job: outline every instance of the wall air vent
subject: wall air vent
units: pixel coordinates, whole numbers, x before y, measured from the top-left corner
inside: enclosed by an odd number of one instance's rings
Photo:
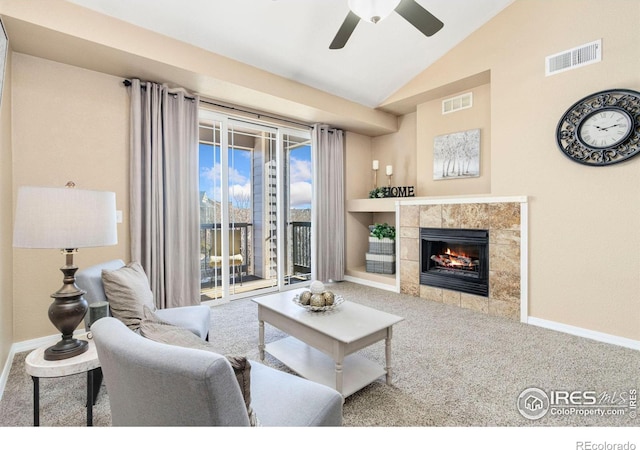
[[[570,70],[590,64],[600,62],[602,57],[602,39],[558,53],[546,57],[545,66],[546,64],[545,74],[547,76]]]
[[[458,96],[443,100],[442,103],[442,114],[446,114],[465,109],[473,107],[473,101],[472,92],[469,92]]]

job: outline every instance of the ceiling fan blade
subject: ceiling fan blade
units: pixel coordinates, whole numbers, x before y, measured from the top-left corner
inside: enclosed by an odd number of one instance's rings
[[[343,48],[348,40],[355,29],[360,19],[356,14],[351,11],[349,12],[329,47],[331,49],[339,49]]]
[[[414,0],[401,0],[400,4],[396,7],[395,11],[415,27],[426,36],[432,36],[444,26],[444,23],[442,22],[425,9]]]

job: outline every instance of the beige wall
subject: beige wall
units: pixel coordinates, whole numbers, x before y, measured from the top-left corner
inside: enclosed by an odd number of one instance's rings
[[[378,186],[385,186],[389,183],[385,171],[387,165],[393,165],[393,171],[392,186],[416,186],[416,114],[412,113],[400,117],[398,121],[398,132],[377,137],[372,139],[372,159],[379,160],[380,168],[378,172]],[[368,169],[372,168],[370,160]]]
[[[7,359],[13,339],[13,310],[12,289],[13,257],[12,247],[13,213],[11,136],[11,52],[9,52],[6,66],[0,113],[0,209],[2,213],[0,217],[0,344],[0,364],[4,364]]]
[[[18,53],[13,53],[13,180],[14,194],[18,187],[27,185],[46,186],[64,186],[67,181],[73,180],[79,188],[114,191],[116,195],[116,207],[124,213],[124,222],[118,225],[118,246],[82,249],[75,257],[75,264],[80,268],[113,258],[128,259],[128,122],[129,111],[127,92],[119,78]],[[48,320],[47,309],[51,302],[50,295],[62,286],[62,274],[59,269],[64,265],[63,256],[56,250],[15,249],[13,263],[14,333],[13,340],[17,342],[59,333]]]
[[[490,85],[486,84],[476,88],[446,96],[448,98],[468,92],[473,94],[473,107],[447,114],[442,114],[442,102],[441,98],[418,105],[417,111],[418,133],[417,131],[416,169],[418,173],[417,196],[467,195],[472,194],[486,194],[491,192],[491,114]],[[433,154],[434,138],[437,136],[472,129],[480,129],[480,176],[476,177],[451,180],[433,180]]]
[[[640,21],[640,2],[629,0],[610,0],[604,9],[600,0],[531,1],[519,0],[387,100],[389,105],[436,90],[455,81],[490,70],[491,144],[490,187],[492,195],[528,195],[529,202],[529,314],[534,317],[635,340],[640,339],[640,233],[640,203],[639,199],[640,157],[613,166],[596,168],[583,166],[568,159],[558,149],[555,142],[556,123],[567,108],[587,94],[610,88],[626,88],[640,91],[640,34],[632,32]],[[549,77],[544,76],[544,57],[600,38],[604,41],[602,62]],[[419,114],[418,134],[439,134],[448,130],[431,130],[428,124],[421,123]]]

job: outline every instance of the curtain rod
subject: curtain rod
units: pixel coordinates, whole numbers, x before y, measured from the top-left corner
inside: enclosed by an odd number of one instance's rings
[[[261,118],[267,118],[306,127],[312,130],[313,126],[306,123],[302,123],[298,122],[292,120],[266,114],[246,110],[232,106],[216,103],[212,101],[203,99],[201,97],[200,102],[214,106],[253,115],[260,119]],[[123,85],[127,87],[131,86],[132,82],[128,79],[123,80]],[[194,97],[190,97],[185,95],[185,98],[190,99],[194,99]],[[145,85],[141,85],[142,89],[146,89]]]

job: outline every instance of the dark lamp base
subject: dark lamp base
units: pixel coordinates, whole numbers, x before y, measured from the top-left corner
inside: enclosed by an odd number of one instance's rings
[[[61,340],[53,346],[46,349],[44,355],[44,359],[51,361],[67,359],[82,354],[88,350],[88,342],[83,340],[73,338],[66,340]]]
[[[70,358],[84,353],[88,348],[88,342],[76,339],[72,336],[74,331],[84,317],[88,309],[88,304],[82,296],[86,293],[75,285],[75,273],[78,269],[73,263],[73,250],[65,250],[66,264],[61,269],[64,275],[62,287],[55,293],[50,296],[55,300],[49,307],[48,315],[52,323],[62,334],[61,340],[53,346],[45,349],[44,360],[60,360]]]

